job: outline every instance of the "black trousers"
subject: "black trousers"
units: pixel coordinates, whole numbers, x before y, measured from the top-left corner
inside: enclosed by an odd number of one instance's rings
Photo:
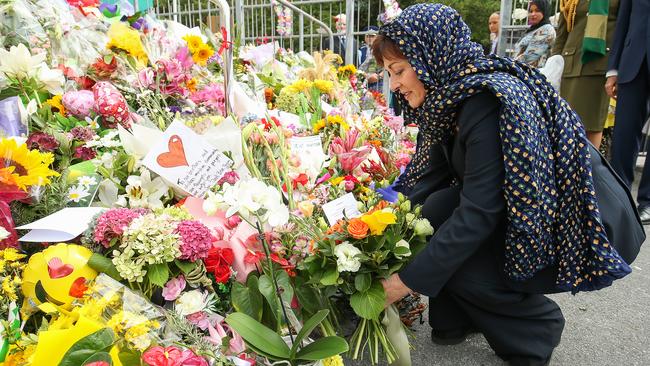
[[[558,305],[550,299],[539,293],[531,293],[518,288],[504,277],[500,257],[503,257],[503,233],[498,232],[493,235],[493,241],[484,243],[455,273],[436,297],[429,298],[429,322],[433,330],[445,331],[471,327],[482,333],[495,353],[504,360],[516,361],[517,365],[543,365],[560,342],[565,322],[563,315]],[[436,229],[446,220],[458,203],[460,187],[447,189],[448,194],[437,195],[435,202],[428,200],[423,207],[423,216],[427,217]],[[550,275],[548,279],[542,282],[554,282],[555,275]],[[542,289],[548,286],[528,286],[532,289]]]
[[[618,85],[618,92],[615,123],[612,142],[611,165],[628,186],[630,189],[633,182],[637,156],[641,148],[642,132],[643,127],[648,117],[648,104],[650,96],[650,77],[648,59],[642,63],[638,74],[632,81]],[[644,166],[638,191],[637,202],[640,208],[650,206],[650,165],[647,158]]]

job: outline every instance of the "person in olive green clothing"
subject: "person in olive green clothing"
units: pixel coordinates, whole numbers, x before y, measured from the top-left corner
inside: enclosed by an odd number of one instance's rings
[[[552,55],[562,55],[565,63],[561,85],[561,95],[579,115],[585,127],[588,139],[598,148],[600,147],[603,129],[606,121],[609,102],[609,98],[603,86],[606,80],[607,65],[609,52],[613,41],[619,5],[619,0],[561,0],[561,9],[555,46],[552,51]],[[593,44],[599,44],[601,50],[594,52]],[[600,9],[594,8],[600,5]]]

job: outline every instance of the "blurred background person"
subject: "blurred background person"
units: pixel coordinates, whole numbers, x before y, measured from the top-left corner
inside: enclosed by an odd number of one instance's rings
[[[371,47],[374,40],[378,32],[379,28],[376,26],[366,26],[362,31],[367,33],[364,36],[364,43],[361,47],[358,52],[358,57],[357,64],[362,65],[369,56],[372,57]]]
[[[648,106],[650,95],[650,37],[648,21],[650,14],[650,0],[621,0],[618,16],[615,36],[608,64],[607,80],[605,84],[606,93],[617,100],[611,156],[612,166],[628,186],[632,185],[637,157],[641,147],[643,127],[648,117]],[[640,217],[644,224],[650,223],[650,165],[646,156],[638,191],[637,201]]]
[[[549,18],[552,12],[549,2],[546,0],[534,0],[529,3],[529,13],[528,17],[529,27],[522,39],[515,45],[516,53],[515,59],[523,62],[533,67],[542,68],[550,55],[551,49],[556,37],[556,33],[554,28],[550,23]]]
[[[614,39],[614,34],[619,5],[619,0],[609,0],[606,7],[607,1],[561,0],[559,20],[556,41],[552,51],[552,55],[561,55],[564,59],[564,68],[561,84],[561,95],[579,115],[586,130],[588,139],[596,148],[600,148],[609,105],[609,97],[602,86],[605,82],[609,51]]]
[[[375,26],[369,26],[365,31],[370,32],[365,35],[365,40],[367,48],[365,56],[360,63],[359,70],[366,73],[367,88],[371,90],[382,91],[383,69],[377,63],[372,53],[372,44],[378,32],[379,28]],[[359,51],[363,50],[363,48]]]
[[[490,32],[490,36],[491,46],[488,54],[497,54],[498,48],[499,35],[500,21],[500,12],[495,12],[490,15],[488,22],[488,27]]]
[[[345,35],[347,26],[346,14],[341,13],[333,17],[335,21],[335,28],[338,35],[334,35],[333,40],[334,44],[332,45],[329,44],[329,38],[326,37],[323,42],[323,50],[330,50],[334,53],[340,55],[342,59],[344,64],[346,63],[346,52],[347,40]],[[352,59],[352,63],[357,61],[357,55],[358,46],[356,42],[353,37],[350,41],[354,43],[352,48],[354,53]]]

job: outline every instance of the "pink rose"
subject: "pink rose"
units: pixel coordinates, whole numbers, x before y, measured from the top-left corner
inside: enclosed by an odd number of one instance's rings
[[[173,301],[177,299],[180,295],[183,290],[186,286],[186,282],[183,276],[181,275],[167,282],[167,283],[163,289],[162,294],[163,298],[167,301]]]

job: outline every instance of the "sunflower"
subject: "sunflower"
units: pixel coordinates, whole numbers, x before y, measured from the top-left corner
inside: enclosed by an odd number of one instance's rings
[[[0,188],[7,187],[13,187],[17,186],[17,184],[14,175],[12,174],[16,167],[12,166],[8,166],[10,167],[0,168]]]
[[[52,112],[57,112],[64,116],[66,115],[66,110],[63,104],[62,103],[62,96],[60,95],[56,95],[51,98],[47,100],[46,101],[45,103],[49,105],[52,109]]]
[[[193,54],[192,57],[195,63],[196,63],[201,66],[205,66],[206,65],[209,58],[214,54],[214,50],[210,46],[206,44],[202,44]]]
[[[188,34],[181,38],[186,41],[186,42],[191,53],[194,53],[204,44],[200,36],[189,34]]]
[[[14,139],[0,139],[0,167],[6,168],[13,167],[9,172],[15,185],[24,190],[33,185],[45,185],[50,183],[49,177],[60,175],[56,172],[48,168],[54,162],[54,156],[50,153],[42,153],[36,150],[29,150],[25,144],[18,145]],[[6,170],[3,174],[7,174]]]

